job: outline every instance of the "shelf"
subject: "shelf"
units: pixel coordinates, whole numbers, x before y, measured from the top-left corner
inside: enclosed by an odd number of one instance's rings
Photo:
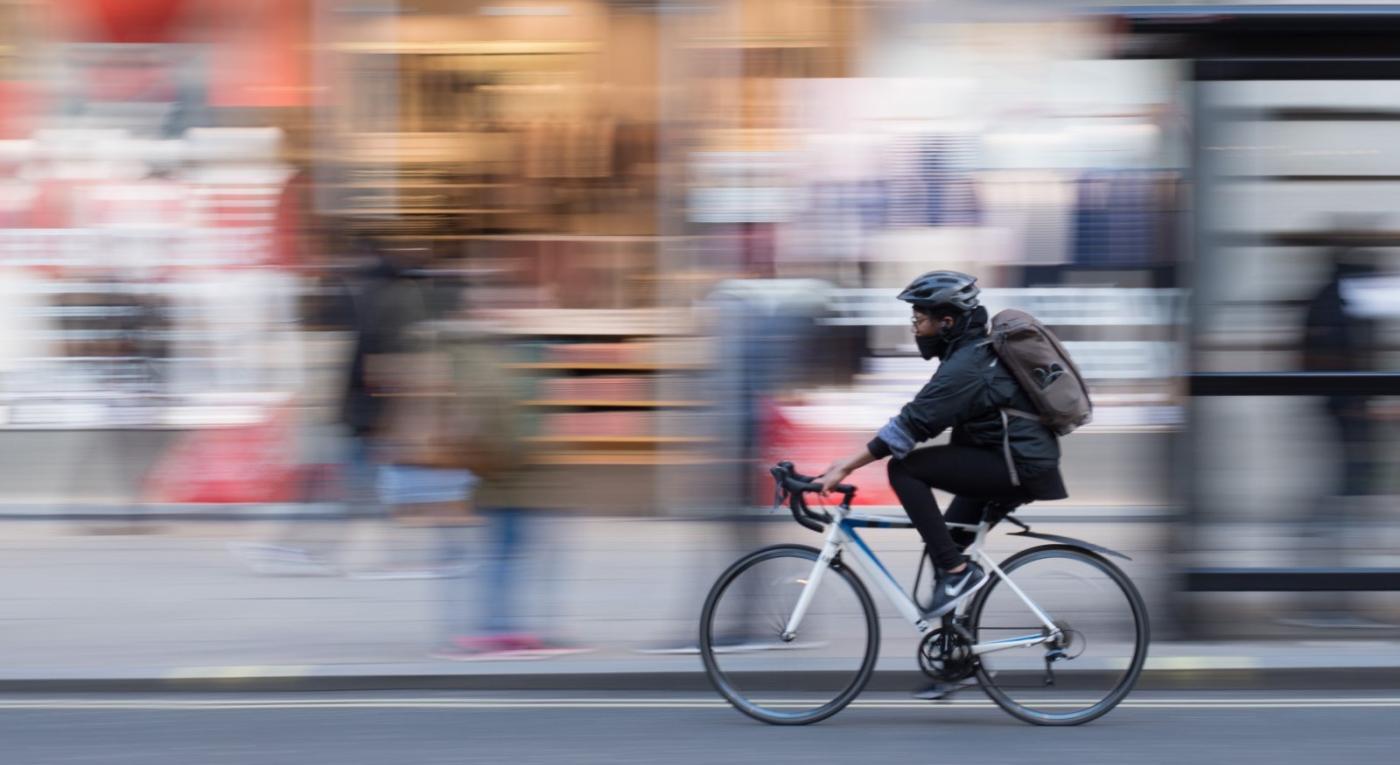
[[[1237,175],[1222,176],[1221,180],[1229,182],[1281,182],[1285,183],[1302,182],[1337,183],[1389,183],[1400,182],[1400,175],[1388,174],[1267,174],[1252,175],[1241,174]]]
[[[716,439],[682,436],[536,436],[525,439],[531,443],[546,444],[616,445],[659,445],[712,443]]]
[[[689,311],[644,308],[590,309],[562,308],[547,309],[535,308],[524,308],[491,312],[485,317],[496,322],[504,332],[520,335],[534,335],[544,337],[607,337],[692,338],[696,336],[698,321]],[[632,361],[595,363],[620,363],[646,365],[657,364],[656,357],[644,358]],[[679,362],[675,357],[663,357],[673,364]],[[686,366],[703,366],[690,361]],[[566,361],[548,363],[571,363]]]
[[[578,234],[429,234],[425,235],[405,234],[393,234],[382,237],[387,240],[408,240],[481,241],[539,243],[548,242],[609,243],[658,243],[686,241],[692,237],[667,237],[652,235],[600,235]]]
[[[1353,231],[1339,230],[1316,230],[1289,232],[1218,232],[1212,237],[1222,246],[1293,247],[1325,247],[1342,246],[1365,247],[1389,247],[1400,246],[1400,230]]]
[[[1255,108],[1226,106],[1213,111],[1219,118],[1240,122],[1400,122],[1400,110],[1335,107],[1269,107]]]
[[[448,189],[470,189],[503,188],[512,186],[512,184],[500,183],[456,183],[448,182],[438,183],[418,181],[402,182],[387,179],[381,182],[364,181],[332,184],[328,185],[335,188],[358,190],[382,190],[405,189],[431,190]]]
[[[653,452],[559,452],[537,456],[531,460],[531,464],[558,466],[639,466],[644,467],[667,466],[686,466],[710,464],[713,460],[705,455],[692,453],[660,454]]]
[[[652,401],[622,400],[618,401],[598,400],[550,400],[548,401],[527,401],[524,405],[534,407],[561,407],[566,408],[573,407],[586,408],[590,407],[607,408],[628,408],[649,409],[672,408],[698,408],[707,406],[707,402],[693,401]]]
[[[753,50],[802,49],[811,50],[837,47],[834,40],[817,40],[806,38],[741,38],[725,37],[723,38],[701,38],[692,42],[684,43],[681,47],[688,50]]]
[[[638,372],[661,371],[699,371],[706,368],[700,365],[678,364],[663,364],[642,362],[632,363],[621,362],[611,363],[528,362],[505,365],[509,369],[543,371],[634,371]]]
[[[493,208],[476,209],[464,208],[421,208],[406,207],[402,208],[358,208],[329,211],[330,215],[346,217],[364,215],[373,215],[377,216],[388,215],[505,215],[524,214],[525,210]]]
[[[507,55],[580,54],[599,52],[601,48],[600,44],[589,42],[506,40],[485,41],[435,42],[362,41],[337,43],[329,46],[332,51],[346,53],[396,55]]]

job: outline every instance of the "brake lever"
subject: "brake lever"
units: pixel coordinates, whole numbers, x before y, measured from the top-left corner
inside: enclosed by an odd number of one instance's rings
[[[801,492],[789,491],[790,508],[795,520],[805,528],[820,533],[826,530],[819,522],[810,517],[810,511]]]

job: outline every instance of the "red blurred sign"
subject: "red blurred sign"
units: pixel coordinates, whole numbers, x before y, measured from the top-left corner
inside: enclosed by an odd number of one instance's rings
[[[262,423],[244,426],[198,430],[184,435],[159,462],[148,479],[146,493],[149,501],[160,503],[193,504],[234,504],[296,501],[299,476],[294,455],[293,419],[289,409],[272,410]]]
[[[73,40],[95,43],[151,44],[211,42],[209,64],[200,66],[201,77],[207,86],[210,105],[228,107],[287,107],[311,104],[310,54],[312,6],[310,0],[278,0],[250,3],[245,0],[68,0],[53,4],[68,20]],[[169,90],[170,84],[151,80],[156,74],[107,68],[100,83],[88,77],[85,85],[104,100],[123,100],[122,94],[138,93],[143,101],[162,89]]]
[[[186,0],[68,0],[89,25],[89,33],[96,41],[119,43],[158,43],[171,41],[186,5],[193,5]]]
[[[763,466],[763,480],[758,484],[767,488],[764,496],[759,499],[760,503],[770,503],[772,499],[772,482],[767,473],[768,467],[777,462],[786,460],[793,463],[798,472],[810,475],[820,475],[835,461],[849,456],[864,446],[874,434],[870,432],[800,424],[800,420],[788,415],[780,407],[775,409],[767,424],[766,457]],[[855,472],[847,481],[857,486],[859,490],[853,504],[861,506],[899,506],[899,501],[890,488],[885,473],[885,463],[881,461]]]

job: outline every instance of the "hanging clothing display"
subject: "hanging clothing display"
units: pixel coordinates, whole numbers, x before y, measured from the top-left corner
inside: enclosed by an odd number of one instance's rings
[[[894,139],[890,148],[888,178],[890,196],[886,224],[896,228],[977,225],[980,220],[980,210],[971,169],[974,165],[976,148],[973,135],[950,134],[906,134]]]
[[[1159,254],[1156,242],[1161,226],[1162,209],[1158,189],[1159,175],[1140,171],[1092,171],[1082,175],[1076,182],[1077,195],[1074,219],[1074,264],[1088,267],[1138,268],[1150,265],[1156,261]]]

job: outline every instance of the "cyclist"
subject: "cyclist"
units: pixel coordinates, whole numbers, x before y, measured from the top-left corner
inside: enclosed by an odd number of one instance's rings
[[[1055,432],[1033,420],[1013,417],[1003,420],[1001,408],[1034,411],[1034,406],[988,343],[988,312],[979,302],[975,276],[941,269],[918,276],[897,298],[912,305],[913,333],[922,358],[941,360],[933,376],[918,394],[884,425],[862,451],[829,467],[819,481],[825,493],[857,469],[889,456],[888,481],[926,545],[936,570],[934,603],[927,617],[942,617],[989,581],[985,571],[962,553],[971,535],[952,536],[931,490],[936,488],[955,495],[948,509],[948,521],[978,524],[989,501],[1022,503],[1037,499],[1061,499],[1068,496],[1059,470],[1060,450]],[[1003,430],[1008,427],[1011,456],[1021,483],[1014,486],[1003,446]],[[916,448],[949,428],[953,429],[948,445]]]

